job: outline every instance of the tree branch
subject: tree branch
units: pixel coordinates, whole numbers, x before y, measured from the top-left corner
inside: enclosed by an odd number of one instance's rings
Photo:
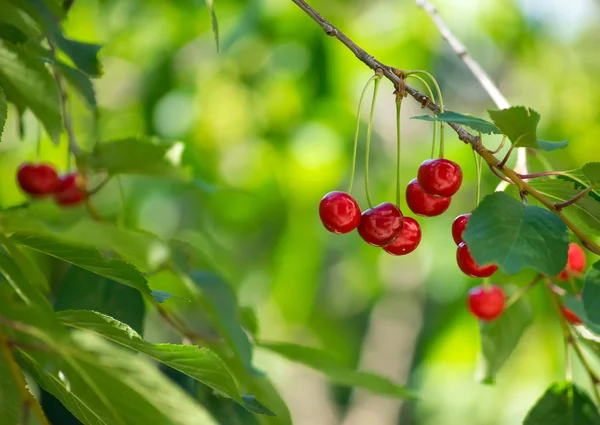
[[[401,71],[380,62],[355,43],[348,37],[324,18],[304,0],[291,0],[295,4],[320,25],[327,34],[337,39],[352,51],[359,60],[375,71],[380,70],[387,79],[394,83],[397,88],[401,87]],[[559,216],[566,225],[581,241],[584,246],[600,256],[600,246],[580,229],[567,217],[548,199],[521,179],[518,173],[508,167],[504,166],[498,170],[515,184],[521,192],[525,191],[551,211]],[[459,125],[449,122],[450,127],[456,132],[460,140],[471,145],[476,152],[483,158],[490,167],[497,167],[500,161],[489,151],[484,147],[480,138],[472,134]],[[404,81],[403,86],[405,91],[421,104],[436,113],[440,113],[440,107],[421,92],[411,86]]]
[[[489,75],[485,71],[478,62],[473,59],[462,42],[454,35],[448,26],[439,14],[436,7],[429,0],[416,0],[417,6],[423,9],[429,16],[438,29],[440,33],[458,57],[469,69],[499,109],[505,109],[511,106],[509,102],[500,91]],[[525,148],[519,148],[517,151],[517,159],[514,170],[521,174],[528,174],[527,156],[527,152]],[[507,186],[505,182],[501,182],[496,190],[504,190]]]

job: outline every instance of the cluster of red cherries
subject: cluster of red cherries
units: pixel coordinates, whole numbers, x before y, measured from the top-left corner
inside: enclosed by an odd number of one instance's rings
[[[326,229],[333,233],[340,234],[348,233],[356,229],[363,240],[371,245],[382,248],[391,255],[405,255],[414,251],[420,243],[422,234],[420,224],[413,218],[404,216],[399,207],[389,202],[385,202],[362,212],[356,200],[348,193],[337,191],[326,194],[320,203],[319,212],[321,220]],[[462,171],[459,165],[446,159],[441,158],[424,161],[419,168],[417,177],[409,182],[406,189],[406,202],[411,211],[416,215],[429,217],[440,215],[448,209],[452,197],[458,190],[462,182]]]
[[[17,174],[17,180],[21,189],[33,198],[40,198],[52,196],[56,204],[62,206],[74,206],[79,204],[85,200],[87,194],[79,182],[79,178],[77,173],[71,173],[59,176],[54,167],[48,164],[40,163],[41,164],[24,163],[19,168]]]
[[[320,219],[327,230],[336,234],[346,234],[356,229],[363,240],[371,245],[382,248],[390,254],[400,256],[413,252],[419,244],[422,236],[420,224],[413,218],[403,216],[399,207],[389,202],[385,202],[362,212],[357,202],[349,193],[334,191],[325,195],[319,205]],[[459,165],[445,158],[425,160],[419,167],[417,177],[409,182],[406,189],[406,202],[411,211],[417,215],[427,217],[438,216],[448,209],[453,195],[459,190],[462,182],[462,171]],[[493,284],[485,284],[473,288],[469,291],[467,303],[472,314],[482,321],[490,321],[498,318],[504,311],[506,304],[506,295],[502,288]],[[452,236],[457,246],[457,263],[461,271],[470,277],[489,278],[497,271],[498,266],[494,264],[479,265],[473,258],[462,236],[472,214],[468,213],[457,216],[452,225]],[[566,280],[582,273],[585,267],[585,254],[579,245],[572,243],[569,247],[567,266],[555,279]],[[580,318],[573,312],[562,305],[563,315],[573,324],[582,324]]]

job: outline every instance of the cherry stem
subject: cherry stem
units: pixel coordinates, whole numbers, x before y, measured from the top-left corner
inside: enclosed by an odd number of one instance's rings
[[[473,148],[473,152],[476,168],[477,181],[476,188],[476,195],[475,207],[476,209],[480,202],[481,190],[481,183],[482,167],[482,163],[481,159],[477,154]]]
[[[426,89],[428,94],[431,101],[435,103],[436,101],[430,86],[423,78],[416,74],[413,74],[406,77],[410,77],[414,78],[422,82]],[[438,127],[434,121],[433,130],[432,147],[431,154],[431,158],[434,158],[437,138],[437,129]],[[438,115],[434,111],[434,117]]]
[[[546,171],[544,172],[535,173],[529,174],[518,174],[519,177],[524,180],[532,179],[541,177],[552,176],[558,176],[563,175],[566,173],[559,171]]]
[[[381,81],[381,75],[376,75],[371,106],[367,131],[367,135],[365,155],[365,189],[367,201],[369,208],[373,208],[373,205],[370,192],[369,175],[369,161],[370,153],[371,137],[373,120],[377,94],[378,92],[379,84]]]
[[[400,208],[401,196],[401,138],[401,109],[403,97],[397,95],[396,102],[396,116],[397,138],[397,157],[396,194],[396,203],[399,209]]]
[[[600,405],[600,394],[597,387],[600,380],[590,365],[577,341],[576,337],[563,314],[561,307],[561,302],[558,297],[558,296],[552,289],[552,281],[547,277],[545,280],[550,298],[559,318],[560,324],[563,330],[565,342],[572,346],[580,361],[587,373],[592,384],[592,389],[597,404]]]
[[[352,167],[351,175],[348,190],[348,194],[351,194],[353,186],[355,175],[356,164],[358,145],[359,132],[361,119],[360,117],[360,113],[362,106],[363,100],[367,90],[370,83],[377,78],[377,75],[372,75],[366,83],[362,91],[359,99],[357,115],[356,127],[353,152]]]
[[[525,286],[521,288],[511,296],[508,300],[506,304],[506,310],[512,306],[524,295],[537,285],[542,279],[544,275],[538,274],[530,283]]]
[[[484,291],[488,291],[490,287],[491,286],[489,277],[487,277],[483,279],[482,288],[483,286]]]
[[[495,167],[490,165],[489,167],[492,172],[499,178],[504,181],[510,184],[515,184],[514,182],[502,175],[497,171]]]
[[[513,152],[514,146],[511,146],[507,152],[504,158],[496,167],[502,169],[503,168]]]
[[[404,75],[408,76],[412,74],[422,74],[427,76],[432,82],[436,89],[439,101],[439,105],[440,113],[444,113],[444,108],[443,99],[440,87],[437,81],[433,75],[426,71],[422,70],[412,70],[408,71],[404,71]],[[444,122],[440,120],[440,142],[439,157],[442,158],[444,157]]]
[[[594,186],[589,186],[584,190],[574,197],[570,199],[560,203],[556,203],[554,204],[555,208],[559,211],[566,207],[571,205],[575,203],[584,197],[591,192],[594,188]]]
[[[487,151],[491,154],[495,154],[497,153],[504,147],[507,136],[504,135],[497,149],[493,150],[494,151],[489,150]],[[481,137],[481,132],[479,135],[480,139]]]

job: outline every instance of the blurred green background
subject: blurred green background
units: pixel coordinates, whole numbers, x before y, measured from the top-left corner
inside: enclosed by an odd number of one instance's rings
[[[82,102],[72,94],[75,127],[82,145],[90,147],[97,133],[101,141],[146,134],[184,142],[183,163],[197,179],[195,186],[137,178],[122,178],[124,201],[120,201],[118,185],[113,181],[96,202],[103,215],[166,237],[189,232],[201,238],[211,259],[237,289],[241,303],[258,310],[261,338],[299,342],[327,348],[361,368],[377,372],[418,389],[423,399],[411,405],[329,385],[323,376],[260,351],[256,354],[256,366],[267,371],[283,394],[298,425],[338,425],[444,424],[499,425],[520,423],[527,410],[551,382],[564,377],[563,347],[559,328],[544,292],[538,287],[529,295],[535,303],[536,319],[493,387],[482,385],[475,378],[479,342],[477,321],[465,309],[466,291],[480,282],[466,277],[458,270],[450,228],[453,218],[475,207],[475,168],[471,150],[448,130],[446,142],[447,157],[462,164],[466,182],[445,215],[424,220],[422,244],[411,256],[395,258],[362,242],[356,233],[337,237],[324,230],[316,213],[321,197],[330,190],[345,190],[349,178],[358,95],[371,72],[342,45],[328,36],[290,0],[215,0],[221,35],[221,51],[217,53],[203,0],[76,0],[64,30],[72,39],[103,43],[104,76],[95,82],[101,114],[97,128]],[[600,54],[600,7],[592,0],[572,0],[567,7],[557,0],[436,0],[441,15],[496,82],[512,104],[531,106],[542,115],[540,136],[546,140],[571,140],[569,148],[545,155],[555,169],[570,169],[600,158],[597,142],[600,137]],[[450,50],[424,12],[407,0],[346,1],[314,0],[309,3],[377,59],[401,69],[427,69],[439,79],[448,109],[485,116],[485,110],[495,107],[481,87]],[[393,88],[388,81],[382,83],[376,110],[371,168],[372,191],[376,202],[393,201],[395,188],[395,133]],[[24,201],[14,182],[15,169],[22,161],[35,159],[38,136],[35,120],[28,114],[24,140],[18,138],[16,114],[12,114],[0,149],[1,203],[4,208]],[[419,164],[430,155],[431,125],[409,118],[423,113],[411,98],[404,103],[402,174],[404,185],[415,176]],[[44,139],[39,157],[66,168],[66,142],[56,148]],[[363,208],[366,204],[363,187],[363,149],[361,144],[354,193]],[[484,169],[483,194],[493,191],[499,180]],[[524,285],[530,275],[496,278],[496,282]],[[577,364],[574,376],[587,386],[586,378]],[[538,159],[530,159],[531,170],[543,170]],[[485,145],[494,148],[500,139],[487,137]],[[367,106],[360,115],[367,120]]]

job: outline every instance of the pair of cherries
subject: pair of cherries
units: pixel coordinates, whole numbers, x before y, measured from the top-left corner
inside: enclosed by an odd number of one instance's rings
[[[475,316],[481,320],[488,321],[496,319],[503,313],[506,302],[506,297],[504,291],[499,287],[495,285],[489,285],[488,287],[480,286],[470,289],[468,296],[468,303],[469,309]],[[570,243],[568,251],[568,260],[564,270],[555,278],[563,281],[575,276],[579,275],[585,271],[586,259],[583,249],[575,243]],[[584,322],[574,312],[562,305],[561,311],[566,320],[575,325],[580,325]],[[455,233],[455,229],[453,225],[453,235],[455,239],[463,233]]]
[[[466,244],[461,237],[471,216],[471,213],[460,215],[454,219],[451,230],[453,238],[457,246],[457,251],[456,255],[457,263],[461,271],[467,275],[473,277],[484,278],[492,276],[498,269],[497,265],[492,264],[480,265],[474,260]]]
[[[74,173],[59,176],[56,171],[51,165],[45,164],[36,164],[26,163],[21,165],[17,173],[17,180],[22,190],[34,198],[40,198],[52,196],[56,204],[63,206],[74,206],[79,204],[84,201],[87,195],[86,191],[78,185],[78,175]]]
[[[357,229],[361,238],[371,245],[382,248],[387,252],[393,255],[405,255],[415,250],[420,242],[421,238],[421,229],[417,221],[410,217],[404,217],[400,209],[394,204],[386,202],[362,212],[356,200],[350,195],[344,192],[334,191],[325,195],[319,206],[319,214],[322,222],[326,229],[335,234],[345,234]]]

